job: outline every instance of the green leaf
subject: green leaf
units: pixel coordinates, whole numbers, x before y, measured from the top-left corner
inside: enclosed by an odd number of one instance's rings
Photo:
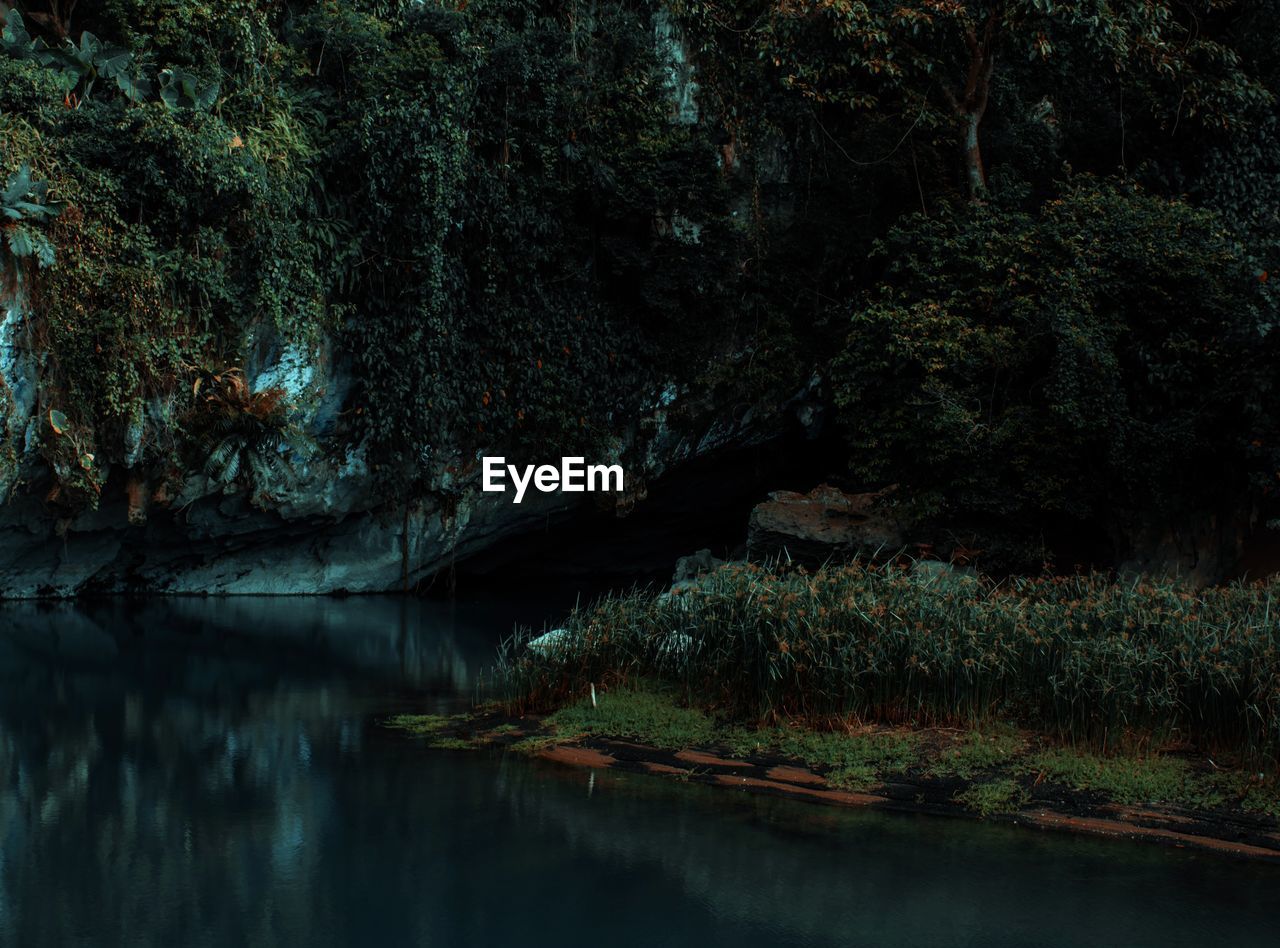
[[[195,95],[195,108],[203,110],[209,109],[216,101],[218,97],[220,88],[216,82],[205,87]]]
[[[40,267],[47,267],[53,265],[56,258],[54,246],[52,242],[42,235],[37,235],[35,241],[35,247],[37,260]]]
[[[24,258],[32,255],[35,249],[30,233],[26,227],[18,226],[7,230],[7,241],[10,249],[15,257]]]
[[[48,191],[48,183],[33,180],[29,165],[23,164],[15,174],[11,175],[0,195],[0,211],[6,219],[17,221],[43,221],[55,218],[61,209],[56,205],[41,203]],[[10,234],[11,247],[15,238]]]
[[[24,163],[15,174],[11,176],[2,195],[0,195],[0,200],[3,204],[11,206],[27,196],[31,191],[33,184],[30,172],[30,166]]]
[[[80,54],[88,60],[90,60],[103,49],[103,44],[94,34],[88,31],[83,31],[79,46]]]
[[[42,62],[46,65],[57,67],[67,74],[81,78],[92,73],[92,54],[87,54],[68,41],[67,45],[62,48],[45,47],[41,50],[42,41],[37,41],[37,50],[42,56]]]
[[[115,82],[122,92],[133,102],[141,102],[152,94],[153,87],[151,81],[144,77],[134,76],[122,71],[114,76]]]
[[[197,76],[179,67],[164,70],[160,76],[160,97],[170,109],[208,109],[216,100],[220,89],[217,83],[201,87]]]
[[[0,35],[0,43],[9,54],[21,59],[32,58],[34,45],[30,36],[25,27],[25,23],[19,12],[11,9],[7,17],[4,28]]]
[[[132,54],[126,49],[118,47],[104,47],[95,55],[94,64],[100,76],[107,78],[116,78],[125,73],[132,61]]]
[[[66,415],[59,410],[51,408],[48,413],[48,419],[51,427],[56,434],[61,435],[65,433],[70,427],[70,423]]]

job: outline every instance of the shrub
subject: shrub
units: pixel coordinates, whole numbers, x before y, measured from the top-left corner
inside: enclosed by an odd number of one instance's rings
[[[273,492],[291,486],[294,481],[294,471],[286,455],[301,437],[289,422],[290,409],[285,392],[276,387],[253,392],[238,369],[230,369],[196,382],[195,389],[200,392],[202,381],[208,383],[187,426],[201,457],[204,473],[224,489],[238,483],[249,487],[253,500],[262,504]]]
[[[569,616],[553,650],[529,650],[524,633],[505,644],[498,675],[508,701],[518,709],[553,706],[586,690],[648,677],[678,687],[685,700],[748,720],[845,715],[886,722],[978,724],[1008,718],[1069,740],[1107,749],[1175,736],[1246,755],[1280,758],[1280,644],[1275,617],[1280,606],[1280,583],[1212,589],[1195,596],[1173,585],[1109,582],[1098,576],[1018,580],[994,588],[974,580],[951,584],[929,583],[899,567],[854,566],[815,573],[771,572],[755,566],[725,566],[683,593],[612,595]]]
[[[1141,523],[1163,515],[1248,503],[1250,478],[1271,479],[1278,466],[1275,393],[1270,378],[1274,358],[1276,307],[1252,260],[1214,213],[1128,187],[1083,178],[1033,212],[1011,198],[907,220],[892,230],[880,249],[889,261],[882,286],[844,316],[847,335],[833,368],[833,386],[856,477],[871,483],[901,483],[922,519],[995,521],[1035,535],[1053,518]]]

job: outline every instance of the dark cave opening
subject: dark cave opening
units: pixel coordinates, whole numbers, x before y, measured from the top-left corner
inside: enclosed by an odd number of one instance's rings
[[[473,593],[498,581],[510,586],[589,581],[593,588],[669,581],[677,558],[707,548],[720,559],[744,556],[751,509],[775,490],[807,491],[824,481],[839,481],[848,456],[838,437],[828,431],[811,438],[799,429],[764,443],[715,453],[688,463],[648,486],[648,496],[624,517],[610,510],[587,508],[562,519],[548,521],[542,529],[515,537],[455,565],[453,579],[460,594]],[[449,584],[436,581],[428,593],[446,592]]]

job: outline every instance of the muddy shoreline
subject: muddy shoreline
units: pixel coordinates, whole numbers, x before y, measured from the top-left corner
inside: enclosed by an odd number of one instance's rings
[[[893,780],[864,793],[832,789],[822,775],[792,761],[755,762],[724,757],[705,751],[672,752],[627,741],[591,738],[580,741],[553,744],[536,751],[539,758],[565,765],[601,769],[605,768],[677,779],[746,792],[769,794],[831,806],[866,807],[898,812],[993,820],[1037,829],[1137,840],[1184,848],[1195,848],[1241,858],[1259,859],[1280,864],[1280,830],[1273,822],[1249,817],[1153,806],[1127,806],[1090,800],[1091,794],[1056,790],[1015,812],[980,816],[952,799],[962,781],[926,778]]]
[[[1041,774],[1026,776],[1025,803],[1007,812],[979,813],[957,798],[964,791],[993,781],[996,775],[937,776],[924,769],[889,775],[866,789],[850,790],[833,786],[822,772],[792,758],[768,755],[735,756],[724,748],[712,746],[670,750],[633,740],[599,735],[556,735],[541,716],[515,718],[495,711],[444,719],[428,733],[419,733],[429,746],[449,750],[500,749],[571,767],[614,770],[707,785],[742,792],[766,794],[829,806],[866,807],[895,812],[990,820],[1041,830],[1126,839],[1280,864],[1280,822],[1230,808],[1204,810],[1162,805],[1117,804],[1096,791],[1078,791]]]

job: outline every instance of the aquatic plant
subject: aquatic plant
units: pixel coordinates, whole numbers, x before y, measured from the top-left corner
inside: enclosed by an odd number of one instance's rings
[[[857,565],[804,572],[732,564],[705,576],[696,587],[655,595],[639,592],[610,596],[574,611],[563,624],[560,647],[542,654],[527,648],[528,633],[519,633],[502,648],[497,676],[509,705],[519,710],[554,707],[583,694],[591,682],[605,688],[644,678],[672,685],[686,700],[731,718],[760,721],[839,716],[894,723],[975,725],[1008,719],[1096,749],[1137,748],[1174,738],[1251,757],[1280,758],[1280,634],[1277,630],[1280,581],[1190,592],[1176,585],[1140,580],[1116,582],[1098,575],[1013,580],[997,586],[975,580],[929,581],[900,566]]]

